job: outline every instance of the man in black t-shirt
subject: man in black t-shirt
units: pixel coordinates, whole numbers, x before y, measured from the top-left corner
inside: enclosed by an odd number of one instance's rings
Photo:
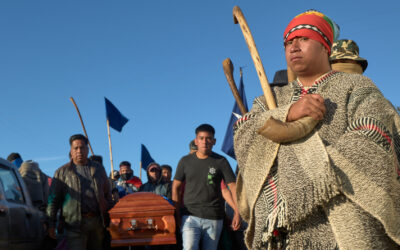
[[[198,249],[201,240],[202,249],[217,249],[219,239],[223,224],[224,212],[224,200],[221,194],[221,180],[225,181],[232,193],[236,206],[236,191],[235,176],[227,160],[222,156],[212,152],[212,148],[217,140],[214,138],[215,130],[210,124],[203,124],[196,128],[196,134],[195,143],[199,149],[195,153],[184,156],[178,164],[172,187],[172,198],[177,209],[178,221],[181,219],[181,228],[183,244],[183,249]],[[185,187],[184,206],[180,214],[179,208],[182,202],[180,198],[181,184],[186,181]],[[232,227],[236,228],[240,225],[239,216],[235,216],[237,219],[232,222]]]

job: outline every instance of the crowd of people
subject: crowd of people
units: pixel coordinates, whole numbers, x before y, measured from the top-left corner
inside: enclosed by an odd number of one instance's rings
[[[328,17],[318,11],[308,11],[297,16],[290,22],[284,33],[285,55],[289,69],[277,71],[272,85],[278,108],[269,109],[263,96],[255,99],[252,109],[237,121],[234,127],[234,146],[238,164],[235,174],[226,158],[212,151],[216,141],[214,128],[208,124],[202,124],[195,129],[195,139],[190,142],[188,155],[181,157],[172,181],[172,166],[152,162],[146,168],[147,182],[143,183],[134,173],[130,161],[121,161],[119,169],[107,177],[100,155],[88,157],[88,139],[80,133],[69,138],[71,161],[56,170],[49,189],[48,177],[40,171],[38,163],[31,161],[23,161],[19,153],[12,153],[7,159],[17,166],[30,191],[33,204],[48,215],[48,236],[57,240],[57,234],[65,239],[69,249],[109,249],[109,237],[105,230],[109,222],[108,211],[124,196],[137,192],[151,192],[166,198],[175,206],[178,243],[174,249],[322,249],[398,249],[400,242],[400,219],[399,166],[398,162],[400,125],[399,115],[370,79],[362,75],[368,66],[367,60],[359,56],[359,46],[351,39],[336,40],[339,27]],[[308,116],[319,122],[311,132],[295,142],[290,141],[280,142],[272,140],[265,126],[271,118],[286,122],[295,122]],[[295,74],[295,80],[288,79],[289,74]]]
[[[53,178],[48,177],[41,171],[37,162],[31,161],[23,161],[21,156],[17,153],[11,153],[7,159],[17,167],[30,193],[33,204],[47,215],[48,236],[46,240],[53,242],[44,244],[49,250],[58,246],[58,249],[110,249],[110,236],[106,229],[109,223],[109,216],[108,211],[124,196],[137,192],[151,192],[164,197],[176,206],[176,219],[177,225],[183,224],[181,230],[177,229],[177,246],[169,246],[164,249],[194,249],[194,244],[201,244],[208,249],[217,248],[221,235],[225,213],[224,198],[233,212],[231,218],[225,218],[232,224],[227,227],[236,230],[240,228],[240,218],[236,204],[235,185],[235,176],[228,162],[224,157],[212,152],[212,148],[215,142],[215,130],[211,125],[203,124],[196,129],[196,138],[190,142],[188,156],[182,158],[172,182],[172,167],[166,164],[162,165],[155,162],[150,163],[146,168],[147,182],[143,184],[139,177],[135,176],[130,161],[122,161],[119,165],[119,170],[107,177],[101,156],[93,155],[89,157],[88,139],[83,134],[77,134],[70,137],[70,161],[56,170]],[[202,224],[193,232],[189,221],[199,217],[207,221],[206,226]],[[197,163],[191,167],[192,162],[187,163],[186,157]],[[225,238],[230,237],[229,233],[224,236],[226,242],[231,242]],[[234,249],[224,248],[221,243],[218,249]],[[199,175],[201,169],[204,169],[203,174]],[[200,229],[199,238],[195,237]]]

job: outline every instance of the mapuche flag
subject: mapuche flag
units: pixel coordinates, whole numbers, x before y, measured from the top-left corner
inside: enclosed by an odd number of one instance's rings
[[[238,120],[237,114],[242,116],[245,114],[242,114],[236,101],[235,102],[231,116],[228,125],[227,129],[222,146],[221,150],[228,155],[234,159],[236,159],[234,151],[233,138],[233,127],[234,123]],[[244,90],[243,77],[241,73],[240,80],[240,84],[239,89],[238,91],[241,97],[243,103],[247,111],[248,107],[245,92]]]
[[[107,119],[109,122],[110,127],[111,127],[119,132],[121,132],[123,127],[128,121],[128,119],[124,116],[121,113],[105,96],[106,115]]]
[[[147,171],[147,168],[149,164],[155,162],[155,161],[151,156],[149,152],[146,147],[142,144],[141,145],[141,158],[142,168]]]

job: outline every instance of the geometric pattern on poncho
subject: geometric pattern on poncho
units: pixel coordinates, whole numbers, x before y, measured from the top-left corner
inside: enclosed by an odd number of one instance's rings
[[[263,188],[265,191],[261,193],[261,196],[268,214],[271,214],[274,210],[276,208],[282,203],[282,199],[280,194],[277,189],[278,187],[278,178],[277,167],[275,164],[271,169],[266,181],[264,185],[267,188]]]
[[[383,123],[371,117],[364,117],[356,120],[351,123],[347,129],[350,133],[352,131],[356,131],[361,134],[366,136],[373,141],[383,148],[386,152],[392,152],[392,137],[390,133],[386,128]]]
[[[246,114],[241,117],[241,118],[236,121],[233,127],[234,132],[245,122],[249,120],[255,116],[254,114]]]
[[[320,85],[321,85],[329,79],[329,77],[337,73],[337,71],[332,70],[315,81],[312,86],[308,87],[309,88],[305,87],[297,80],[296,81],[298,87],[295,88],[294,91],[293,95],[291,99],[291,102],[295,102],[299,100],[302,97],[307,94],[312,94],[316,93],[317,90]]]

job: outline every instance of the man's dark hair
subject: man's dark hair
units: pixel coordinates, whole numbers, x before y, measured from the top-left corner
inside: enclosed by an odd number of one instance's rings
[[[201,124],[201,125],[197,127],[195,131],[196,135],[200,132],[208,132],[212,134],[214,137],[215,133],[215,130],[211,125],[207,124]]]
[[[72,135],[69,140],[70,145],[72,145],[72,142],[76,140],[80,140],[84,141],[84,142],[87,147],[88,143],[88,140],[84,135],[80,134],[74,134],[76,135]]]
[[[168,169],[172,174],[172,167],[170,165],[164,164],[165,165],[161,165],[161,169],[163,170],[164,169]]]
[[[128,161],[122,161],[119,165],[119,167],[124,166],[128,166],[130,170],[131,168],[131,163]]]
[[[19,153],[13,152],[14,153],[10,153],[7,158],[7,160],[11,162],[14,161],[14,160],[19,158],[22,159],[22,158]]]
[[[102,156],[98,155],[92,155],[88,158],[91,160],[97,162],[101,164],[103,164],[103,161]]]

